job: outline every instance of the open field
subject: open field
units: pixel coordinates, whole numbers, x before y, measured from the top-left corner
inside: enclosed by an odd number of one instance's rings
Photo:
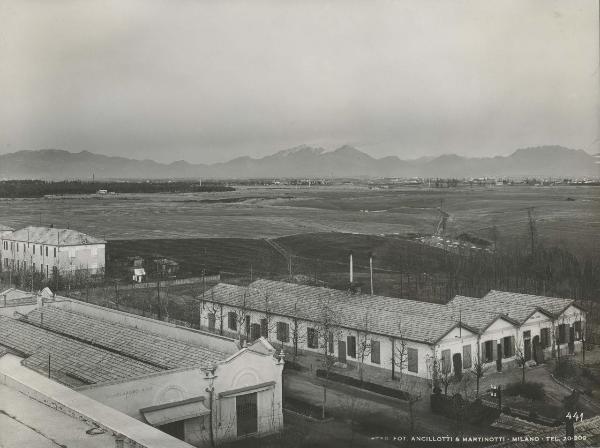
[[[527,207],[533,207],[540,241],[563,246],[578,254],[600,252],[600,187],[578,187],[574,186],[546,187],[503,186],[487,188],[432,189],[412,187],[384,190],[355,185],[338,185],[324,187],[242,187],[233,192],[174,194],[134,194],[105,197],[75,196],[51,199],[26,199],[0,200],[0,223],[14,227],[41,223],[73,228],[109,239],[204,238],[269,238],[316,232],[342,232],[378,235],[389,234],[433,233],[438,222],[440,204],[449,215],[447,233],[452,237],[464,232],[490,239],[492,226],[497,226],[500,241],[527,240]]]

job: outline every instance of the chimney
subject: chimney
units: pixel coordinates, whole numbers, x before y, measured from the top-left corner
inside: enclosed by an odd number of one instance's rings
[[[353,253],[354,252],[350,251],[349,256],[349,279],[351,285],[353,282]]]

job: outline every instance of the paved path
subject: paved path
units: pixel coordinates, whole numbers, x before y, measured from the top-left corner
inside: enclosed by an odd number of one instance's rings
[[[337,419],[352,421],[361,433],[371,436],[399,436],[407,434],[409,429],[409,406],[407,402],[388,397],[342,384],[330,382],[327,392],[327,400],[326,411]],[[432,436],[457,435],[458,429],[454,421],[434,414],[430,411],[429,395],[425,395],[422,400],[415,404],[415,433]],[[284,381],[284,395],[317,406],[322,405],[323,395],[322,380],[312,376],[295,373],[286,373]],[[462,433],[472,435],[502,435],[507,433],[494,428],[479,428],[464,424]]]

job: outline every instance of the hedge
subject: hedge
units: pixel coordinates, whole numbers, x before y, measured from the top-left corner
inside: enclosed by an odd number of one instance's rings
[[[328,375],[326,370],[318,369],[316,372],[317,377],[323,378],[327,378],[330,380],[348,385],[391,397],[407,401],[410,397],[410,393],[400,390],[391,388],[378,384],[360,380],[356,378],[333,372],[329,372]]]

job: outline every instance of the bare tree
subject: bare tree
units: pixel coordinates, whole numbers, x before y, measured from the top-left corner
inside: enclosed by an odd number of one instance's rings
[[[329,296],[320,298],[318,319],[315,323],[315,329],[319,347],[322,351],[322,366],[325,372],[325,380],[323,384],[323,393],[322,418],[325,418],[325,412],[327,397],[327,388],[330,374],[335,361],[333,346],[335,339],[338,339],[341,332],[340,317],[340,312],[336,303],[329,294]]]
[[[391,361],[392,369],[392,379],[395,379],[396,367],[398,367],[399,373],[399,380],[402,381],[403,373],[408,361],[408,351],[407,342],[403,335],[402,326],[400,321],[399,325],[398,338],[391,338],[392,344],[392,357]]]
[[[478,339],[477,346],[477,352],[475,357],[473,360],[471,370],[475,378],[476,384],[476,398],[478,398],[480,390],[480,381],[484,376],[486,368],[485,366],[485,362],[481,354],[480,344]]]
[[[369,331],[370,325],[369,314],[366,312],[363,321],[360,328],[357,333],[357,358],[359,361],[358,369],[359,367],[359,378],[362,384],[364,377],[364,362],[367,357],[370,356],[372,349],[371,339],[369,337]]]
[[[514,339],[514,347],[515,359],[518,365],[522,370],[522,384],[525,384],[526,379],[527,357],[525,352],[524,341],[522,337],[518,337]]]

